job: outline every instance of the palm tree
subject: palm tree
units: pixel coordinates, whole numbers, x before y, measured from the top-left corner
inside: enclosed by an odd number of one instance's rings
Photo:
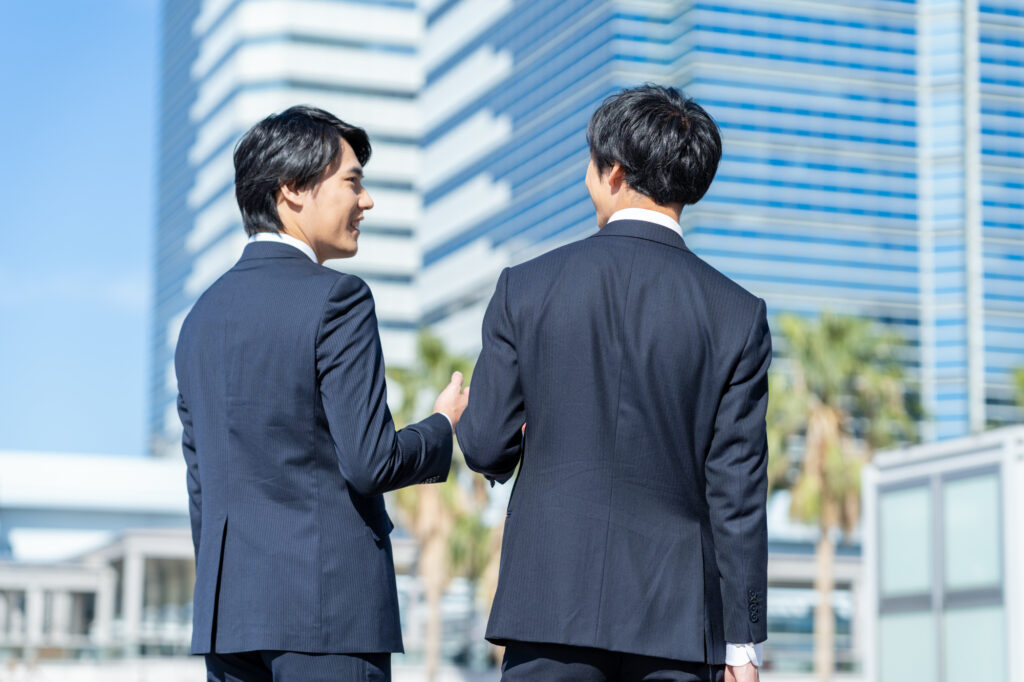
[[[486,502],[486,489],[483,502],[477,489],[483,484],[474,481],[474,493],[467,493],[460,483],[460,473],[467,470],[456,442],[450,472],[446,482],[436,485],[409,486],[392,493],[392,501],[400,522],[416,540],[419,548],[418,572],[423,584],[428,610],[424,654],[428,681],[435,681],[440,663],[442,630],[441,600],[453,575],[463,575],[475,582],[487,564],[481,553],[489,548],[490,542],[480,517]],[[440,339],[424,330],[419,334],[416,363],[413,367],[388,369],[388,378],[401,389],[401,404],[394,414],[397,423],[404,425],[424,410],[423,400],[428,401],[449,382],[452,372],[461,371],[468,384],[472,371],[472,362],[469,358],[449,353]]]
[[[821,532],[815,551],[817,603],[814,616],[815,672],[822,682],[829,680],[834,669],[834,616],[830,597],[834,586],[835,532],[850,533],[860,517],[860,470],[877,448],[916,439],[915,419],[920,415],[915,403],[905,388],[904,369],[898,357],[904,341],[893,335],[879,332],[869,320],[825,313],[813,322],[794,315],[780,315],[777,321],[783,333],[788,361],[770,377],[769,430],[770,472],[776,485],[792,482],[791,516],[800,521],[817,524]],[[802,435],[802,457],[791,460],[788,455],[789,446]]]

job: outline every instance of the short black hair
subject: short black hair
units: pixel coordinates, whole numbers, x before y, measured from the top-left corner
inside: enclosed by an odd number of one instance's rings
[[[721,155],[721,140],[718,127],[709,114],[692,99],[687,98],[676,88],[648,84],[624,90],[607,98],[594,113],[587,128],[587,139],[592,160],[601,174],[617,162],[623,167],[626,181],[631,188],[651,198],[659,205],[678,203],[685,205],[694,204],[704,196],[714,178]]]
[[[329,167],[340,157],[342,149],[340,139],[344,139],[353,149],[360,164],[366,164],[372,152],[369,138],[363,129],[344,122],[328,112],[318,108],[299,105],[267,117],[248,130],[235,147],[234,156],[236,198],[242,215],[245,231],[250,236],[259,232],[279,232],[283,227],[277,209],[277,193],[282,185],[291,185],[300,190],[316,185]]]

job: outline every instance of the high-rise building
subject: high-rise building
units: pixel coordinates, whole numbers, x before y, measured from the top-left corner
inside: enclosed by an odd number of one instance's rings
[[[705,106],[721,125],[725,153],[715,182],[702,203],[684,210],[681,222],[690,248],[769,303],[769,311],[814,315],[824,310],[873,318],[906,336],[912,346],[905,365],[922,390],[927,438],[950,437],[1021,417],[1012,404],[1010,370],[1024,364],[1024,213],[1021,201],[1024,97],[1024,12],[1010,0],[873,0],[869,2],[717,0],[422,0],[426,26],[424,47],[422,271],[418,279],[424,319],[453,347],[472,353],[478,347],[480,321],[499,269],[595,231],[593,210],[582,182],[588,156],[584,132],[590,115],[603,98],[622,88],[650,81],[678,86]]]
[[[921,3],[918,20],[919,223],[921,256],[922,380],[939,437],[981,430],[988,425],[1020,421],[1021,413],[1014,407],[1011,372],[1024,362],[1024,165],[1024,7],[1015,0],[960,0],[944,2],[933,0]]]
[[[180,427],[175,410],[176,387],[172,355],[182,321],[198,295],[237,260],[246,241],[233,191],[233,147],[242,133],[261,118],[295,104],[317,105],[369,131],[374,150],[366,169],[366,185],[377,204],[362,224],[358,259],[334,262],[330,264],[363,277],[374,292],[385,355],[396,362],[408,361],[414,352],[417,311],[411,284],[420,264],[413,233],[421,207],[414,184],[419,154],[420,121],[416,99],[422,83],[418,52],[423,30],[421,15],[412,0],[166,0],[163,4],[162,69],[156,291],[153,325],[151,384],[151,430],[153,452],[179,452]]]
[[[1024,265],[1024,209],[1021,204],[1024,15],[1012,0],[879,0],[862,4],[787,0],[768,8],[751,0],[717,2],[609,0],[191,0],[165,3],[157,286],[152,354],[151,427],[155,450],[177,441],[171,356],[179,325],[195,297],[236,259],[243,238],[231,186],[231,150],[240,133],[262,116],[300,102],[318,104],[370,130],[375,149],[367,181],[378,203],[365,222],[359,259],[337,264],[365,277],[377,298],[386,358],[399,364],[412,358],[416,324],[431,324],[454,349],[475,351],[482,311],[499,269],[594,231],[592,208],[581,181],[588,156],[583,133],[590,114],[603,98],[623,87],[651,81],[678,85],[708,108],[722,126],[726,154],[708,197],[683,213],[687,242],[697,253],[768,301],[771,310],[813,315],[824,309],[872,317],[902,332],[914,346],[906,365],[920,385],[929,438],[954,436],[1021,417],[1014,405],[1011,372],[1024,363]]]

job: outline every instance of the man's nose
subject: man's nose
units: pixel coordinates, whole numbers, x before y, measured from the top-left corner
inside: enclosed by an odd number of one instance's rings
[[[364,211],[372,209],[374,206],[374,202],[368,191],[364,190],[361,196],[360,195],[359,205]]]

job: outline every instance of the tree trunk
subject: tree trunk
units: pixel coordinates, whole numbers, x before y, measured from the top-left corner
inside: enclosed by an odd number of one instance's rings
[[[815,556],[816,570],[814,585],[817,592],[818,600],[814,615],[814,670],[819,682],[829,682],[832,678],[834,671],[835,622],[831,599],[834,583],[835,545],[827,529],[823,529],[821,537],[817,544]]]
[[[440,664],[442,631],[441,602],[448,579],[447,543],[450,530],[450,520],[445,512],[439,485],[420,486],[416,521],[417,538],[420,543],[418,573],[423,585],[427,608],[427,620],[424,636],[424,659],[428,682],[436,681]]]
[[[423,547],[421,555],[421,565],[425,573],[424,577],[428,616],[425,631],[424,656],[427,682],[435,682],[439,670],[441,655],[442,623],[441,614],[441,601],[443,594],[443,582],[437,579],[438,575],[436,554],[444,549],[436,539]],[[427,568],[429,564],[434,564],[434,568]]]

